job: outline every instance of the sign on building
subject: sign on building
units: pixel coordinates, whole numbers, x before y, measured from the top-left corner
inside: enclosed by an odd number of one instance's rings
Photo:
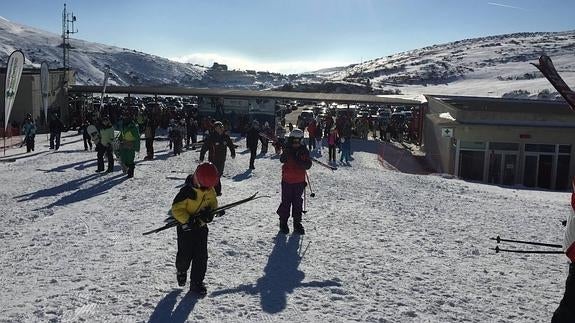
[[[447,137],[449,138],[453,137],[453,132],[454,132],[453,128],[441,128],[442,137]]]

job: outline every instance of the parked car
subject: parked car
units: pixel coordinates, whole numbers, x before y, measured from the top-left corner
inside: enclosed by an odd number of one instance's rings
[[[314,114],[312,110],[306,110],[304,109],[300,114],[299,118],[303,118],[306,123],[309,122],[314,119]]]

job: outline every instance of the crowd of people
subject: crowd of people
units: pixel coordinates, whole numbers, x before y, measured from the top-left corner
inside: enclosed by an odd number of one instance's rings
[[[194,173],[187,177],[184,185],[173,200],[171,212],[174,220],[178,222],[177,231],[176,278],[179,285],[185,286],[190,268],[190,290],[202,296],[207,294],[204,278],[207,270],[208,250],[208,225],[214,218],[213,210],[218,206],[217,197],[222,195],[221,177],[223,173],[228,149],[232,159],[236,157],[236,147],[229,135],[230,127],[226,120],[219,121],[209,117],[199,118],[197,111],[171,115],[167,127],[169,145],[175,155],[180,155],[184,146],[188,149],[200,148],[199,163]],[[312,119],[308,123],[299,122],[296,128],[290,123],[285,127],[279,122],[272,128],[267,121],[262,125],[256,119],[245,126],[246,146],[250,150],[249,169],[254,170],[258,147],[262,145],[260,154],[265,155],[271,142],[282,165],[281,188],[281,201],[276,212],[278,216],[280,234],[288,234],[290,230],[288,222],[291,216],[293,223],[293,234],[304,235],[305,231],[302,221],[304,192],[307,185],[307,172],[312,166],[312,154],[322,155],[323,145],[327,145],[329,163],[336,165],[336,151],[340,152],[340,163],[350,164],[351,156],[351,138],[359,132],[365,137],[361,129],[362,119],[353,121],[349,115],[341,114],[336,118],[330,117]],[[134,176],[136,152],[140,151],[141,133],[146,141],[146,155],[144,159],[150,160],[154,159],[154,141],[161,124],[159,116],[152,111],[142,114],[127,108],[121,115],[116,115],[115,119],[105,113],[95,113],[80,126],[85,151],[91,151],[95,146],[98,173],[103,172],[109,173],[114,171],[114,155],[118,158],[120,164],[129,179]],[[573,317],[575,281],[575,192],[571,199],[572,211],[566,222],[564,249],[571,262],[563,299],[553,316],[552,322],[567,322]],[[65,128],[57,113],[50,116],[49,128],[50,148],[56,151],[60,148],[61,133]],[[27,115],[22,126],[27,153],[35,150],[36,127],[31,115]],[[196,139],[199,133],[205,134],[200,142]],[[382,136],[389,131],[379,130]],[[207,153],[208,162],[204,162]]]

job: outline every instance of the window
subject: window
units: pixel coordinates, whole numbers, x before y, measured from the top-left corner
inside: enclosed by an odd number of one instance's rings
[[[556,185],[555,190],[567,190],[569,187],[569,172],[570,156],[566,155],[559,155],[557,162],[557,168]]]
[[[555,153],[555,145],[543,144],[526,144],[525,147],[525,151],[530,152],[544,152]]]
[[[485,146],[486,146],[484,142],[475,142],[465,141],[461,141],[460,146],[462,150],[466,149],[483,150],[481,151],[485,150]]]
[[[571,150],[571,146],[569,145],[559,145],[559,151],[560,155],[562,153],[570,154]]]
[[[484,151],[460,151],[459,171],[459,175],[462,179],[467,180],[483,181],[483,176],[485,153]]]
[[[513,151],[518,151],[519,149],[519,144],[517,143],[504,143],[490,142],[489,145],[489,150],[494,150]]]

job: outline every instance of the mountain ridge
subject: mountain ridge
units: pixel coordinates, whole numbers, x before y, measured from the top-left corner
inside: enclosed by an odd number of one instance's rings
[[[513,96],[535,98],[542,96],[547,99],[558,97],[550,85],[530,63],[535,62],[541,54],[550,55],[559,71],[564,71],[567,84],[575,82],[575,56],[571,53],[575,46],[575,30],[556,32],[522,32],[463,39],[447,43],[432,45],[341,67],[325,68],[320,70],[298,74],[285,75],[278,73],[228,70],[172,61],[168,59],[134,50],[71,38],[70,67],[76,71],[76,83],[88,85],[101,84],[106,66],[110,66],[109,85],[122,85],[204,87],[255,89],[270,89],[346,93],[396,94],[407,92],[421,94],[446,94],[506,97]],[[27,64],[37,67],[46,60],[51,68],[60,67],[62,52],[60,35],[0,19],[0,57],[5,60],[13,50],[20,49],[24,52]]]

